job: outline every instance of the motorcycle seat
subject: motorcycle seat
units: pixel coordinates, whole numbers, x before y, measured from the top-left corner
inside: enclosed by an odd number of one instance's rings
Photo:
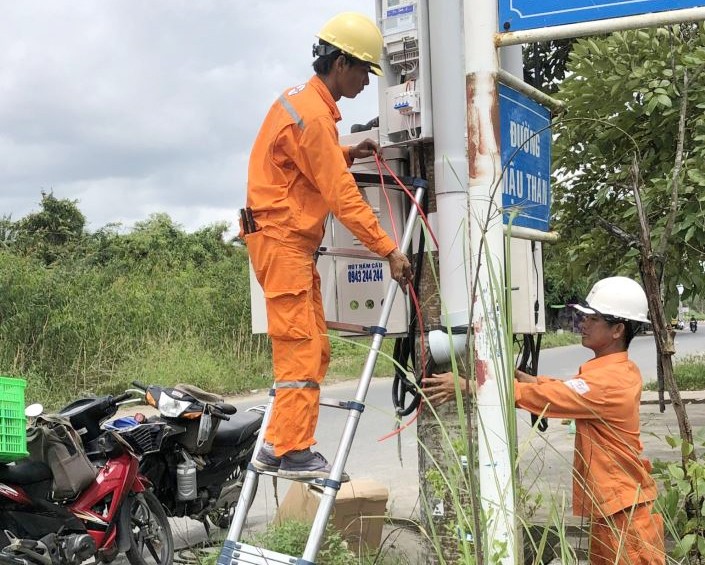
[[[194,385],[180,383],[175,386],[174,389],[189,395],[198,401],[207,404],[216,404],[224,401],[223,396],[208,392]]]
[[[0,481],[20,485],[27,485],[51,479],[52,475],[50,467],[42,462],[25,459],[14,464],[4,465],[0,465]]]
[[[213,443],[213,447],[226,447],[235,446],[239,444],[249,437],[257,433],[262,423],[262,414],[255,412],[242,411],[232,415],[228,421],[221,421],[218,427]]]

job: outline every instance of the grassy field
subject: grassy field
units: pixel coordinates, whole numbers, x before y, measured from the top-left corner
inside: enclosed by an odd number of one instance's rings
[[[705,390],[705,355],[688,356],[676,362],[674,366],[674,371],[676,382],[680,391],[696,391]],[[654,381],[645,386],[645,390],[657,390],[658,384]]]

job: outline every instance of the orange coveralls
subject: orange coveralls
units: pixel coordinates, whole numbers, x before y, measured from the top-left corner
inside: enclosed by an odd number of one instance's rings
[[[260,130],[251,153],[248,174],[247,206],[251,208],[259,231],[244,237],[256,276],[264,291],[267,311],[268,329],[272,344],[276,396],[265,439],[273,445],[276,456],[313,446],[319,408],[319,385],[326,373],[330,355],[320,287],[314,256],[323,238],[325,218],[330,211],[370,250],[384,257],[398,247],[382,229],[375,214],[363,198],[348,168],[351,163],[349,148],[340,147],[336,123],[341,117],[335,101],[322,80],[315,76],[306,83],[288,90],[272,106]]]
[[[515,380],[515,401],[517,406],[532,412],[550,417],[575,419],[576,427],[573,479],[573,513],[577,516],[588,516],[591,522],[590,561],[591,565],[638,564],[660,565],[665,563],[663,521],[659,513],[652,513],[653,502],[657,496],[657,486],[650,475],[651,463],[639,457],[643,449],[640,439],[640,422],[639,415],[642,381],[639,369],[629,358],[626,351],[593,359],[582,365],[577,376],[565,381],[538,376],[538,383],[521,383]]]

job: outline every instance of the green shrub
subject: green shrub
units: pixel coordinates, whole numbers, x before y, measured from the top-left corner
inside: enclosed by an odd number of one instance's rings
[[[234,248],[203,259],[205,251],[195,244],[175,258],[173,250],[144,255],[125,253],[126,244],[113,238],[98,262],[93,254],[83,257],[79,254],[46,265],[43,258],[0,250],[0,372],[27,378],[27,399],[41,401],[50,408],[80,394],[110,392],[123,388],[135,378],[171,384],[188,379],[220,392],[244,392],[271,383],[270,351],[266,337],[251,334],[247,255],[243,250]],[[187,243],[194,237],[183,234]]]
[[[551,348],[577,344],[581,344],[581,335],[576,333],[568,332],[556,333],[558,332],[546,332],[542,337],[541,345],[542,349],[546,349]]]
[[[705,563],[705,461],[702,457],[688,460],[684,469],[682,463],[670,462],[656,462],[654,476],[661,484],[656,507],[663,515],[667,536],[674,540],[675,544],[671,552],[673,557],[678,560],[685,558],[687,563]],[[684,442],[681,438],[668,436],[665,440],[675,449],[686,456],[692,453],[694,446]],[[699,430],[694,436],[694,442],[701,450],[705,445],[705,430]]]
[[[705,355],[694,355],[687,356],[677,361],[674,366],[674,377],[679,390],[682,391],[696,391],[705,389]],[[645,385],[645,390],[657,390],[658,382],[652,382]]]

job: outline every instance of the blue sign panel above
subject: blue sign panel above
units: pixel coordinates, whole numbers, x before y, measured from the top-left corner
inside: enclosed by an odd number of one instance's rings
[[[551,117],[549,110],[526,96],[500,83],[499,90],[500,145],[503,174],[502,181],[503,194],[504,224],[508,223],[511,214],[516,213],[511,225],[545,231],[549,231],[549,223],[551,199],[550,177],[551,171],[551,144],[552,140],[550,126]]]
[[[539,0],[499,0],[499,32],[535,29],[560,25],[623,17],[656,12],[668,11],[705,6],[705,0]]]

